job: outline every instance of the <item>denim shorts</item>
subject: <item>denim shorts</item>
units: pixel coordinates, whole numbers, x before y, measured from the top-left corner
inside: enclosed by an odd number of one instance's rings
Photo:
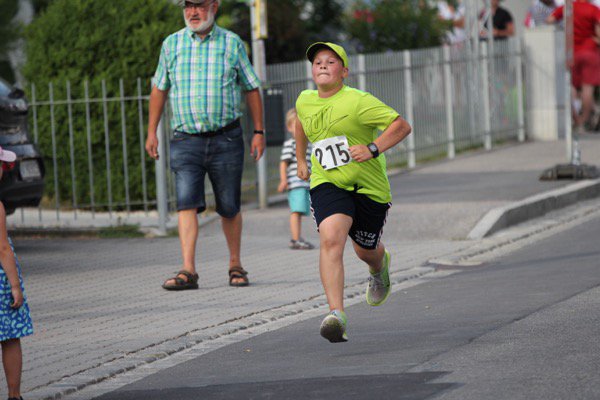
[[[230,219],[239,213],[241,200],[241,184],[244,160],[244,144],[242,128],[238,127],[213,137],[205,137],[180,133],[175,133],[170,142],[170,167],[175,176],[178,211],[192,209],[196,209],[199,214],[206,209],[205,190],[205,177],[207,173],[212,185],[215,197],[217,214]]]
[[[309,189],[304,187],[292,189],[288,192],[288,202],[290,209],[292,213],[296,212],[306,216],[310,214],[310,202]]]

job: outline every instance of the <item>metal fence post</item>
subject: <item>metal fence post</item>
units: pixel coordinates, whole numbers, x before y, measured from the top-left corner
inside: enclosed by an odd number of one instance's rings
[[[482,73],[482,79],[484,123],[484,148],[487,150],[491,150],[492,146],[491,131],[491,123],[490,100],[489,74],[488,67],[488,44],[484,41],[481,45],[481,53],[482,59],[480,64]]]
[[[452,98],[452,76],[451,71],[450,46],[443,46],[444,68],[444,79],[445,101],[446,120],[448,144],[447,145],[447,157],[451,159],[455,158],[455,148],[454,125]]]
[[[268,206],[268,187],[267,164],[267,159],[268,149],[265,142],[265,147],[263,155],[256,164],[258,191],[258,203],[260,209],[266,209]],[[264,42],[262,39],[257,39],[252,42],[253,54],[253,64],[258,77],[263,85],[266,81],[266,66]],[[263,97],[264,102],[264,91],[261,90]],[[263,112],[263,122],[264,120],[264,110]],[[268,136],[269,132],[266,133]]]
[[[38,137],[38,127],[37,112],[36,93],[35,88],[35,84],[32,83],[31,88],[31,103],[33,110],[33,114],[34,136],[34,143],[39,146]],[[38,219],[41,223],[42,219],[42,214],[41,201],[38,207]]]
[[[110,147],[109,120],[108,111],[108,102],[106,84],[106,82],[103,78],[102,83],[102,101],[103,107],[104,127],[105,149],[106,170],[107,186],[108,205],[109,213],[109,218],[112,219],[112,185],[111,170]]]
[[[60,220],[60,198],[58,180],[57,150],[56,145],[56,127],[55,125],[54,102],[53,85],[51,81],[49,84],[49,99],[50,105],[51,127],[52,149],[53,167],[54,183],[55,197],[56,217],[57,221]]]
[[[66,86],[68,113],[69,139],[71,176],[72,190],[72,203],[73,207],[74,219],[77,220],[77,214],[78,206],[76,194],[77,193],[76,186],[75,158],[74,145],[73,118],[72,111],[72,107],[71,88],[70,83],[67,79]]]
[[[159,159],[155,161],[156,196],[157,209],[158,213],[158,227],[160,235],[166,235],[167,231],[168,211],[167,186],[167,168],[166,161],[167,157],[166,150],[167,148],[166,143],[167,137],[165,125],[165,116],[163,115],[159,122],[157,131],[158,141],[158,149]]]
[[[88,166],[89,192],[90,190],[90,203],[91,213],[92,219],[95,219],[95,198],[94,177],[94,173],[92,155],[93,154],[92,150],[91,117],[90,108],[89,87],[88,80],[85,80],[84,83],[85,103],[86,109],[86,134],[87,144]]]
[[[523,67],[522,46],[521,39],[519,38],[515,40],[516,50],[516,57],[517,63],[516,70],[517,98],[518,108],[517,112],[518,124],[518,141],[521,142],[525,141],[524,116],[524,110],[523,87]]]
[[[408,136],[408,167],[413,169],[416,165],[415,142],[414,124],[413,101],[412,79],[411,68],[411,55],[409,50],[403,51],[404,71],[405,108],[406,106],[405,117],[407,121],[411,126],[413,130],[412,134]]]
[[[364,91],[368,90],[365,88],[367,87],[366,82],[366,64],[365,55],[363,54],[359,54],[358,57],[358,89]]]
[[[305,70],[306,82],[306,89],[310,90],[314,90],[316,87],[312,79],[312,65],[309,61],[305,64],[306,66]]]

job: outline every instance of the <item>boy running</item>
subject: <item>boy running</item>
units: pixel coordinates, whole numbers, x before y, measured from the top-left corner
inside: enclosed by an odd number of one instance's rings
[[[347,342],[346,328],[347,320],[343,304],[344,275],[343,252],[348,235],[353,241],[353,247],[358,257],[368,265],[370,274],[366,297],[368,305],[381,306],[387,299],[391,290],[389,275],[390,254],[380,241],[388,210],[391,204],[391,189],[387,178],[385,157],[381,154],[403,140],[411,131],[411,127],[398,113],[370,94],[344,85],[344,80],[348,75],[348,60],[345,51],[341,46],[332,43],[316,42],[307,49],[307,58],[312,64],[312,76],[318,90],[305,90],[299,96],[296,103],[298,118],[296,125],[296,147],[298,176],[307,181],[310,177],[310,191],[311,203],[320,238],[320,275],[331,312],[323,320],[320,330],[322,336],[332,342]],[[312,176],[304,156],[309,141],[313,144],[312,163]],[[378,130],[383,131],[381,135],[377,135]]]

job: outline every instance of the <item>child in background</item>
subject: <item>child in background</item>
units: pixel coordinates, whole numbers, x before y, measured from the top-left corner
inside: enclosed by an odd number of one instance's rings
[[[20,342],[20,338],[33,333],[32,324],[23,290],[20,268],[15,255],[12,244],[8,236],[6,226],[6,214],[2,202],[0,202],[0,340],[2,351],[2,360],[7,383],[9,400],[22,400],[20,393],[20,388],[22,368],[22,354]],[[0,148],[0,179],[3,171],[1,163],[13,163],[16,159],[16,154]]]
[[[310,184],[297,176],[296,142],[295,137],[295,127],[297,115],[295,109],[293,108],[286,113],[286,128],[292,137],[284,142],[282,149],[280,168],[280,182],[277,191],[282,192],[288,189],[288,201],[291,212],[290,217],[290,224],[291,240],[289,246],[291,249],[308,250],[315,248],[312,244],[301,238],[301,220],[303,215],[309,215],[310,209],[309,188]],[[310,168],[311,147],[307,146],[306,155],[307,162]]]

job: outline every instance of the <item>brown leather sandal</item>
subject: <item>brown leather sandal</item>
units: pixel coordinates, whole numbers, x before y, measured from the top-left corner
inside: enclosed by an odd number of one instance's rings
[[[197,273],[193,274],[185,270],[181,270],[173,277],[168,279],[163,283],[162,287],[166,290],[172,290],[176,291],[181,290],[198,289],[198,283],[199,277]],[[166,283],[171,280],[174,280],[174,283],[170,284]],[[181,276],[182,276],[188,279],[183,279]]]
[[[229,272],[229,285],[235,287],[243,287],[249,285],[249,281],[247,275],[249,273],[240,266],[233,266],[235,267],[230,267]],[[234,279],[242,279],[242,282],[233,282]]]

